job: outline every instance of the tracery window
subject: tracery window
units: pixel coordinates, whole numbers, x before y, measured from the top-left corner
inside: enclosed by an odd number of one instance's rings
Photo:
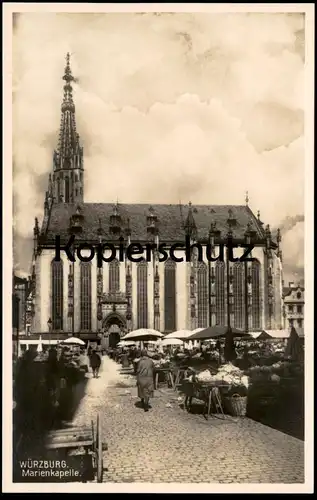
[[[91,262],[80,262],[80,304],[81,320],[80,322],[82,330],[91,330]]]
[[[63,306],[64,302],[63,297],[63,261],[57,261],[53,260],[51,263],[51,308],[52,330],[63,330]]]
[[[208,290],[207,271],[207,267],[204,262],[200,262],[198,266],[197,275],[197,289],[198,295],[197,293],[198,305],[198,328],[206,328],[208,325]]]
[[[216,325],[225,325],[225,266],[224,262],[217,261],[215,267],[215,273],[216,295]]]
[[[164,268],[164,299],[165,331],[168,332],[172,332],[176,330],[176,263],[171,260],[166,260]]]
[[[138,324],[138,328],[148,328],[148,266],[147,262],[140,262],[137,266],[137,310]]]
[[[69,178],[67,177],[65,177],[65,202],[68,203],[69,203]]]
[[[257,329],[261,328],[260,313],[260,263],[257,259],[252,262],[252,271],[251,269],[252,277],[252,328]]]
[[[120,289],[120,265],[119,260],[115,259],[109,263],[109,292],[111,293],[115,293],[119,291]]]
[[[243,310],[244,304],[244,268],[243,263],[239,262],[233,263],[233,289],[234,311],[234,327],[242,329],[244,325],[244,308]]]

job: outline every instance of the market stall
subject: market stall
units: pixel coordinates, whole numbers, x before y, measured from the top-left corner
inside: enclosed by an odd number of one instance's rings
[[[247,404],[247,394],[249,383],[248,377],[238,368],[230,363],[221,366],[218,371],[207,369],[199,373],[192,372],[189,377],[184,379],[180,390],[185,396],[185,408],[191,410],[193,398],[203,401],[205,405],[205,415],[208,417],[212,408],[217,412],[224,414],[225,411],[235,416],[245,416]]]

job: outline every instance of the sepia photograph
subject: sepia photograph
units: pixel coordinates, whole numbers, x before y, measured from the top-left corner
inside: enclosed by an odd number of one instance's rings
[[[8,120],[5,168],[12,189],[6,188],[4,203],[8,218],[4,230],[13,249],[4,248],[6,334],[3,345],[6,388],[3,398],[3,419],[8,423],[4,456],[7,491],[28,492],[185,492],[312,492],[312,455],[308,455],[307,442],[312,439],[313,265],[313,42],[314,4],[182,4],[5,4],[6,26],[4,69],[7,100],[3,120]]]

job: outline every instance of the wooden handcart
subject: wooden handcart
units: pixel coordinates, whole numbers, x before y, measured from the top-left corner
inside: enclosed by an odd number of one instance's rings
[[[101,483],[103,479],[104,464],[103,463],[103,452],[107,450],[107,444],[102,441],[101,417],[98,414],[96,424],[91,421],[91,427],[86,426],[77,427],[73,427],[51,431],[48,434],[45,446],[46,450],[54,450],[63,454],[66,460],[75,451],[75,456],[81,458],[82,477],[81,482],[87,482],[87,476],[90,479],[96,478],[97,482]]]

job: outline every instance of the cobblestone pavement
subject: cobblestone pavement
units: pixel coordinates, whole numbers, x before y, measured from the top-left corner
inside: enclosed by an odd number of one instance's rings
[[[151,404],[152,408],[146,413],[134,404],[138,401],[134,378],[130,377],[130,381],[120,373],[120,367],[108,358],[104,357],[100,378],[89,380],[86,394],[76,414],[74,424],[89,424],[91,420],[96,418],[97,411],[101,414],[104,438],[108,445],[108,451],[104,453],[104,465],[109,469],[104,474],[104,482],[199,483],[304,483],[304,442],[246,418],[225,420],[221,418],[211,417],[206,421],[202,415],[189,414],[180,408],[177,393],[162,389],[157,390]]]

